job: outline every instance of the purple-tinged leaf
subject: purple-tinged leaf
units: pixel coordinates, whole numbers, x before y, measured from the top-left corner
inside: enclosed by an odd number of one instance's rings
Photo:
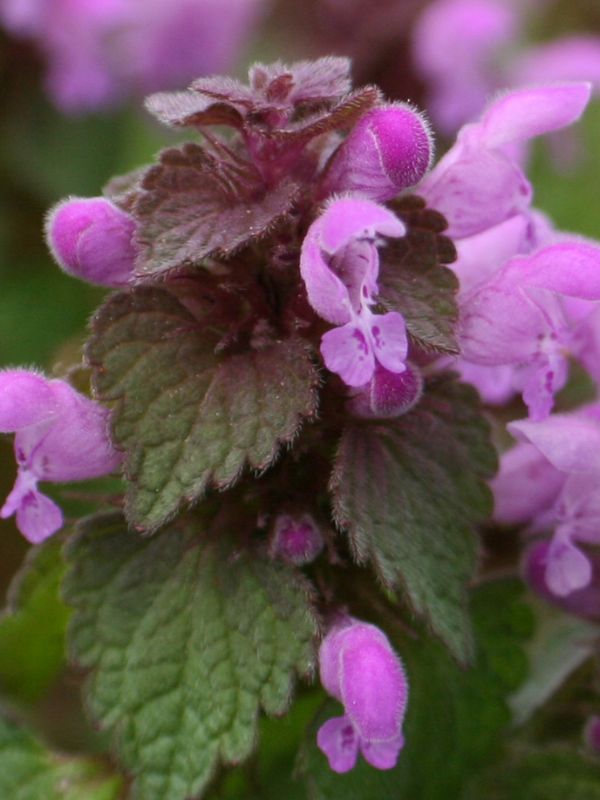
[[[298,338],[278,340],[261,348],[233,355],[215,355],[218,337],[210,332],[167,291],[144,287],[112,296],[95,316],[87,355],[93,367],[96,391],[105,403],[116,403],[112,417],[114,444],[126,451],[125,474],[129,482],[126,507],[129,522],[141,530],[155,530],[176,513],[184,503],[197,501],[210,484],[225,489],[237,480],[246,464],[259,471],[268,467],[275,459],[282,443],[289,443],[298,432],[304,419],[313,417],[316,411],[318,378],[307,343]]]
[[[168,149],[161,154],[160,162],[145,174],[133,213],[138,222],[137,243],[140,249],[136,269],[139,277],[154,276],[183,265],[196,265],[210,255],[225,257],[244,245],[266,234],[290,209],[297,195],[297,185],[285,179],[278,186],[267,189],[258,175],[249,164],[220,160],[197,145],[189,143],[180,148]]]
[[[400,587],[415,612],[425,617],[432,630],[444,641],[459,660],[465,662],[472,657],[471,627],[466,607],[466,590],[475,568],[477,548],[473,525],[491,513],[491,493],[483,480],[492,476],[496,467],[496,455],[489,437],[489,427],[480,412],[476,393],[450,375],[441,375],[428,383],[422,399],[415,409],[397,420],[349,424],[342,435],[330,484],[337,524],[348,533],[354,557],[360,563],[371,562],[384,584],[390,587]]]
[[[444,217],[434,210],[427,208],[422,200],[414,195],[389,204],[408,227],[405,237],[389,241],[387,247],[380,249],[379,301],[386,309],[400,312],[405,320],[407,328],[414,342],[423,349],[444,353],[457,354],[458,350],[454,332],[458,317],[456,298],[459,283],[452,271],[444,266],[455,261],[456,252],[452,241],[442,233],[447,227]]]

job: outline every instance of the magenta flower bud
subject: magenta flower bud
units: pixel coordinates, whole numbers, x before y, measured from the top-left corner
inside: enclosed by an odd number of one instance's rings
[[[278,558],[282,560],[299,566],[313,561],[320,553],[324,545],[322,533],[312,517],[308,513],[297,516],[286,514],[279,514],[276,519],[269,548],[269,552],[272,558]]]
[[[600,716],[594,715],[589,718],[586,724],[584,731],[584,740],[587,747],[596,754],[600,753]]]
[[[15,485],[0,511],[0,518],[7,518],[16,513],[17,527],[31,543],[39,543],[62,527],[63,517],[60,508],[37,489],[38,481],[67,482],[88,479],[110,473],[119,466],[122,457],[112,447],[108,434],[108,411],[93,401],[75,391],[70,385],[60,380],[49,380],[36,373],[20,369],[0,371],[0,432],[16,432],[14,445],[18,469]]]
[[[127,284],[132,276],[135,257],[135,248],[132,240],[135,229],[135,220],[105,197],[91,198],[73,198],[62,201],[51,210],[46,221],[46,240],[53,257],[62,269],[70,275],[97,285],[116,287]]]
[[[348,403],[348,410],[357,417],[383,419],[396,417],[406,413],[419,401],[423,391],[423,379],[417,367],[407,364],[405,371],[401,373],[394,373],[376,364],[373,377],[369,383],[359,389],[351,398]]]
[[[328,195],[337,192],[352,191],[372,200],[381,202],[392,199],[407,187],[415,185],[423,176],[429,167],[433,156],[433,143],[431,133],[424,116],[406,104],[397,103],[371,110],[361,118],[348,137],[335,154],[324,179],[323,192]]]
[[[375,626],[347,617],[331,629],[322,642],[319,653],[321,682],[326,690],[344,705],[345,716],[330,719],[322,725],[317,734],[317,744],[327,757],[332,770],[340,773],[349,771],[355,765],[359,749],[370,764],[379,769],[389,769],[396,765],[399,752],[404,744],[402,725],[408,697],[408,684],[402,664],[385,635]]]

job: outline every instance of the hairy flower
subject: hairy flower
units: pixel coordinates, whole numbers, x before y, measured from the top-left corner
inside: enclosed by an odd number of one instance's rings
[[[132,240],[135,229],[135,220],[108,199],[98,196],[97,198],[70,198],[59,203],[49,212],[46,224],[46,241],[58,265],[69,274],[95,284],[107,286],[120,286],[128,283],[133,274],[135,255],[135,248]]]
[[[321,681],[325,689],[344,705],[345,716],[330,719],[322,725],[317,734],[317,745],[326,755],[333,770],[340,773],[353,769],[360,749],[367,762],[379,769],[391,769],[396,763],[399,752],[404,744],[402,725],[408,697],[408,685],[402,664],[385,635],[375,626],[351,618],[347,618],[332,627],[321,644],[319,655]]]
[[[380,106],[366,113],[355,126],[348,137],[334,155],[324,178],[323,191],[325,195],[337,192],[353,192],[375,201],[382,202],[393,198],[403,190],[416,184],[423,176],[429,167],[433,156],[433,141],[424,116],[406,104],[396,104]]]
[[[393,418],[406,413],[416,405],[422,395],[424,382],[420,372],[416,366],[407,363],[405,371],[398,373],[391,372],[376,363],[375,371],[369,383],[355,391],[351,395],[347,405],[349,412],[358,417],[380,419]]]
[[[383,315],[375,314],[370,310],[378,290],[377,280],[379,269],[377,246],[377,235],[393,237],[403,236],[405,227],[392,212],[370,201],[352,197],[334,198],[323,213],[311,226],[303,243],[300,264],[300,270],[306,286],[309,302],[320,316],[338,326],[322,337],[321,350],[326,366],[341,377],[347,385],[355,387],[362,386],[371,380],[377,362],[387,370],[397,373],[404,371],[408,345],[404,318],[398,312],[389,312]]]
[[[37,489],[38,481],[65,482],[92,478],[110,473],[118,467],[121,457],[113,448],[108,437],[108,411],[79,393],[62,380],[49,380],[34,372],[21,369],[0,371],[0,433],[16,432],[14,445],[18,469],[16,483],[0,511],[2,519],[16,513],[17,525],[25,537],[33,543],[39,543],[62,527],[63,518],[60,508]]]
[[[299,515],[294,515],[283,513],[276,517],[274,524],[269,548],[269,552],[272,558],[278,558],[293,564],[302,565],[312,562],[319,554],[323,548],[324,544],[323,536],[320,529],[311,515],[306,513]]]

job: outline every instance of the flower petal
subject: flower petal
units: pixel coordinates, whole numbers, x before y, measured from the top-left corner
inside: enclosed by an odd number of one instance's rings
[[[57,380],[50,383],[61,411],[40,440],[39,433],[31,429],[20,431],[15,438],[15,446],[24,448],[32,454],[29,465],[31,470],[42,480],[59,481],[73,481],[87,479],[107,474],[118,468],[123,457],[112,447],[109,436],[109,411],[97,403],[80,394],[64,381]]]
[[[336,325],[343,325],[351,320],[351,304],[348,290],[342,281],[329,267],[325,261],[321,247],[321,222],[319,218],[310,228],[302,245],[300,260],[300,271],[306,287],[309,301],[311,305],[322,318]]]
[[[329,719],[320,727],[317,733],[317,745],[327,757],[332,770],[338,773],[346,773],[354,767],[358,754],[359,745],[358,736],[347,716]]]
[[[0,371],[0,432],[5,433],[17,431],[28,426],[34,425],[50,418],[57,413],[58,403],[48,380],[34,372],[22,369],[10,369]]]
[[[564,597],[589,585],[592,577],[592,567],[586,555],[570,541],[563,537],[555,535],[548,548],[545,577],[548,588],[554,594],[560,597]]]
[[[565,472],[586,472],[600,469],[600,425],[595,421],[580,414],[555,414],[542,421],[520,420],[508,423],[508,430],[514,435],[531,442],[556,469]]]
[[[391,372],[400,373],[406,370],[406,359],[408,351],[408,340],[404,318],[397,312],[389,312],[384,315],[372,315],[369,322],[370,335],[374,354],[376,359],[383,367]]]
[[[329,370],[339,375],[348,386],[357,387],[368,383],[372,378],[375,366],[375,360],[370,340],[363,330],[355,320],[341,327],[335,328],[324,334],[321,341],[321,351],[325,364]]]
[[[403,747],[405,743],[404,737],[402,733],[390,741],[370,741],[360,740],[360,749],[365,759],[374,767],[381,770],[391,769],[396,765],[400,751]]]
[[[33,544],[38,544],[58,531],[63,526],[63,515],[61,510],[50,498],[36,490],[32,490],[24,495],[16,512],[16,518],[17,526],[23,535]]]
[[[318,220],[321,224],[320,231],[320,245],[328,254],[334,254],[354,239],[363,238],[373,239],[377,233],[391,237],[402,237],[406,230],[404,225],[395,214],[383,206],[372,201],[352,196],[335,198],[331,201],[324,212]]]
[[[551,85],[528,87],[511,91],[496,98],[485,111],[478,126],[482,140],[488,148],[499,148],[513,143],[520,142],[566,127],[579,119],[588,104],[591,94],[592,85],[587,82],[566,82]]]

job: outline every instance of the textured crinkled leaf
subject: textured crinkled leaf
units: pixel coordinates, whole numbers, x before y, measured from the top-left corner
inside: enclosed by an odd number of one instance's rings
[[[66,550],[70,570],[65,581],[65,598],[75,608],[69,632],[72,657],[83,666],[94,669],[87,686],[87,703],[96,721],[114,731],[114,742],[126,768],[136,777],[134,796],[144,800],[179,800],[198,795],[221,762],[238,763],[249,755],[255,744],[259,707],[271,714],[281,714],[288,708],[295,673],[306,674],[312,669],[316,626],[305,581],[289,567],[261,560],[236,547],[234,538],[225,531],[213,531],[209,537],[194,520],[179,523],[148,539],[132,534],[119,514],[89,518]]]
[[[304,418],[315,414],[318,378],[306,344],[300,339],[281,340],[263,349],[219,357],[214,353],[215,339],[201,329],[198,322],[172,295],[163,290],[145,287],[112,296],[94,318],[94,334],[88,346],[88,357],[93,366],[97,393],[104,403],[116,402],[112,417],[114,442],[127,452],[125,474],[128,479],[127,516],[137,528],[154,530],[175,514],[183,502],[193,502],[201,496],[210,483],[224,489],[237,479],[246,463],[260,471],[272,464],[281,444],[293,440]]]
[[[446,219],[436,211],[427,208],[421,198],[412,196],[393,202],[392,207],[407,226],[407,234],[402,238],[391,241],[381,250],[380,301],[387,309],[401,312],[405,318],[408,329],[414,341],[422,348],[444,353],[457,354],[458,350],[454,332],[458,317],[456,298],[459,283],[453,272],[443,265],[451,263],[457,258],[453,243],[443,233],[447,226]]]
[[[64,571],[64,565],[61,554],[61,541],[57,536],[43,544],[31,549],[22,568],[14,580],[9,591],[8,606],[0,618],[0,693],[21,701],[33,701],[41,696],[56,677],[65,661],[65,634],[69,612],[59,596],[59,587]]]
[[[468,661],[471,651],[471,630],[466,605],[466,587],[473,574],[476,561],[476,541],[472,525],[491,513],[491,494],[483,479],[491,477],[496,467],[496,455],[490,440],[489,426],[481,414],[478,398],[474,390],[446,374],[432,379],[427,385],[423,398],[413,411],[395,420],[366,423],[350,423],[344,431],[336,458],[331,483],[334,511],[338,524],[348,531],[354,556],[359,563],[371,561],[382,580],[389,586],[399,585],[415,611],[425,617],[432,630],[442,638],[460,660]]]
[[[237,128],[241,128],[243,124],[243,115],[238,108],[227,99],[222,100],[191,90],[172,92],[160,92],[150,95],[145,102],[146,108],[163,124],[174,127],[199,127],[205,125],[225,125]],[[242,108],[250,106],[250,96],[245,103],[238,101]]]
[[[340,129],[348,129],[367,111],[383,98],[377,87],[371,86],[366,86],[351,93],[331,109],[305,117],[289,126],[276,129],[270,133],[272,138],[284,143],[308,142],[321,134]]]
[[[109,774],[103,765],[91,759],[67,756],[49,751],[31,735],[10,722],[0,718],[0,796],[5,800],[116,800],[121,797],[123,781],[119,776]]]
[[[393,770],[383,772],[372,768],[362,759],[348,775],[337,775],[330,770],[324,755],[316,748],[316,729],[326,718],[339,714],[339,707],[330,704],[321,714],[310,731],[299,762],[307,787],[309,800],[411,800],[447,800],[462,797],[461,791],[475,771],[497,760],[510,720],[506,697],[526,676],[527,662],[523,647],[532,630],[533,618],[529,609],[522,601],[522,587],[517,580],[494,582],[481,587],[473,593],[472,603],[477,650],[473,666],[466,670],[459,667],[439,643],[428,638],[395,640],[394,644],[405,664],[410,690],[407,712],[403,730],[406,743]],[[487,800],[487,794],[483,793],[476,800]]]
[[[135,203],[141,189],[141,184],[144,176],[149,167],[142,167],[123,175],[117,176],[109,180],[103,188],[102,193],[123,210],[129,213],[133,210]]]
[[[530,664],[530,673],[527,680],[509,700],[515,724],[521,725],[557,691],[574,671],[578,669],[596,650],[600,632],[600,627],[587,621],[570,615],[539,602],[536,606],[538,621],[535,635],[527,648]]]
[[[278,117],[279,103],[273,98],[271,103],[263,97],[255,97],[248,88],[228,79],[219,79],[220,92],[214,84],[215,78],[204,78],[198,84],[206,87],[204,91],[161,92],[150,96],[146,102],[147,109],[165,124],[174,127],[200,127],[214,125],[223,125],[246,130],[254,139],[275,140],[282,144],[293,145],[307,143],[316,136],[342,128],[350,128],[355,121],[383,97],[375,86],[367,86],[344,95],[335,103],[323,103],[314,110],[305,110],[299,117],[270,128],[265,124],[271,107]],[[283,76],[275,81],[281,83]]]
[[[133,210],[137,222],[136,241],[139,249],[135,269],[139,277],[157,275],[179,266],[198,264],[209,255],[225,256],[247,243],[262,236],[287,214],[297,196],[298,188],[292,181],[284,180],[275,187],[267,189],[262,183],[260,176],[248,165],[244,169],[237,163],[218,159],[196,144],[188,143],[179,148],[167,149],[161,153],[160,162],[145,173]]]
[[[600,764],[597,759],[586,759],[578,749],[565,747],[555,747],[542,750],[525,750],[516,753],[510,758],[502,761],[483,775],[475,779],[464,794],[464,800],[557,800],[600,800]]]

